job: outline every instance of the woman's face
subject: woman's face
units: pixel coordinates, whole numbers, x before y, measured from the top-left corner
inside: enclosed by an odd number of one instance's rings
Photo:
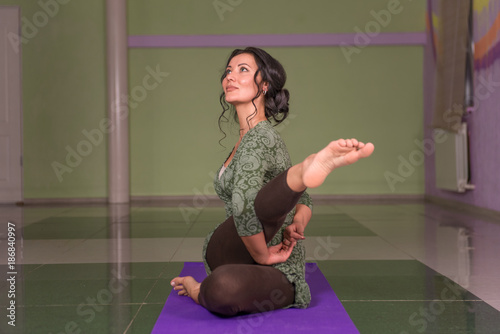
[[[251,102],[258,92],[258,88],[254,81],[255,72],[259,69],[252,54],[243,53],[232,58],[227,66],[224,80],[222,82],[222,86],[225,94],[225,98],[228,103],[235,105],[247,103]],[[257,83],[261,82],[260,72],[257,78]],[[263,87],[264,91],[267,88]]]

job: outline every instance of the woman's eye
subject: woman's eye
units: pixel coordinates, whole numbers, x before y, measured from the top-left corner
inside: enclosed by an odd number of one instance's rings
[[[231,73],[231,71],[232,70],[228,69],[225,71],[225,75],[227,75]]]
[[[241,67],[240,71],[243,72],[243,71],[247,71],[249,70],[244,67]]]

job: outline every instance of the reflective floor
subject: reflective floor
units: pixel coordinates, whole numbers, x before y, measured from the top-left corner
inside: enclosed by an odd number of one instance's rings
[[[15,207],[0,205],[0,333],[150,333],[170,291],[169,280],[180,272],[184,261],[201,261],[201,247],[205,236],[224,216],[223,208],[197,207],[187,204],[174,207],[113,205],[43,207],[39,206]],[[369,334],[450,333],[500,333],[500,220],[466,214],[427,203],[409,204],[351,204],[316,206],[313,218],[306,231],[307,260],[318,264],[360,332]]]

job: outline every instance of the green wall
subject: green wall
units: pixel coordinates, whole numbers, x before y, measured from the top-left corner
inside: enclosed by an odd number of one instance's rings
[[[98,145],[91,147],[92,151],[78,163],[75,159],[71,171],[63,174],[60,180],[54,172],[52,165],[55,161],[66,165],[67,147],[77,150],[78,144],[86,139],[81,131],[93,129],[106,114],[105,85],[105,71],[104,8],[101,0],[73,0],[64,5],[42,8],[37,1],[13,1],[1,0],[0,5],[20,5],[24,40],[22,47],[22,81],[24,192],[24,198],[95,197],[106,197],[106,145],[104,141]]]
[[[287,87],[291,93],[291,118],[280,129],[289,149],[293,161],[297,162],[338,137],[355,137],[375,143],[376,151],[370,159],[331,175],[323,187],[310,191],[314,194],[420,194],[424,193],[423,166],[419,167],[392,192],[384,176],[386,170],[397,174],[400,157],[415,149],[414,140],[423,138],[422,47],[385,47],[369,46],[354,54],[349,64],[339,47],[266,48],[270,53],[282,62],[288,73]],[[100,121],[106,116],[104,0],[73,0],[59,6],[58,11],[23,47],[24,187],[25,198],[106,197],[107,178],[106,143],[97,135]],[[211,191],[211,175],[225,159],[234,143],[234,136],[223,141],[224,148],[217,144],[222,135],[216,126],[221,109],[218,100],[221,91],[219,78],[230,49],[222,48],[131,49],[129,53],[130,87],[131,182],[133,196],[193,195],[199,192]],[[362,29],[374,19],[370,12],[386,9],[390,1],[368,0],[333,1],[329,0],[304,1],[224,0],[207,0],[147,1],[129,0],[129,34],[249,34],[272,33],[353,33],[356,26]],[[425,1],[405,2],[400,5],[401,12],[391,17],[383,32],[424,32]],[[0,0],[0,5],[21,5],[22,17],[33,22],[33,15],[43,10],[38,2]],[[153,70],[159,70],[164,74],[154,89],[144,90],[143,79]],[[66,161],[68,148],[88,154],[80,160]],[[94,133],[94,143],[87,147],[83,130]],[[54,170],[54,162],[67,166],[71,171],[59,169],[59,179]],[[225,3],[227,11],[218,13],[213,4]]]

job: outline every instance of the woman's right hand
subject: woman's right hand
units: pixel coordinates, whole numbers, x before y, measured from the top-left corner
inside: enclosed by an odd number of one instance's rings
[[[302,224],[296,223],[292,223],[292,224],[286,227],[283,236],[283,238],[286,245],[292,241],[304,240],[305,239],[304,234],[305,229]]]
[[[304,235],[306,226],[307,226],[312,216],[312,210],[307,206],[299,203],[296,207],[296,212],[293,219],[292,223],[286,227],[283,233],[283,242],[285,247],[289,246],[293,241],[306,240]]]

